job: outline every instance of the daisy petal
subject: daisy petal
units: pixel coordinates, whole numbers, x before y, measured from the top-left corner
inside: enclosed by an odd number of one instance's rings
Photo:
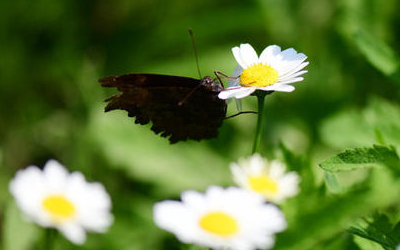
[[[21,210],[30,217],[31,214],[35,215],[40,208],[39,202],[42,198],[45,188],[44,179],[41,171],[38,167],[34,166],[30,166],[23,170],[19,170],[14,178],[10,181],[9,188],[12,195],[14,196],[17,203]],[[44,222],[42,223],[48,225]],[[35,218],[32,219],[35,220]],[[42,220],[39,221],[42,222]]]
[[[282,57],[282,60],[292,62],[300,62],[300,63],[304,61],[307,57],[307,56],[302,53],[297,53],[297,51],[292,48],[290,48],[281,52],[280,56]]]
[[[225,89],[222,90],[218,95],[219,98],[222,99],[227,99],[231,98],[238,92],[242,91],[243,87],[239,86],[235,87],[232,87]]]
[[[235,98],[239,99],[247,96],[254,92],[256,89],[257,88],[245,87],[236,87],[229,89],[230,88],[221,91],[218,96],[221,99]]]
[[[258,63],[258,57],[256,52],[250,44],[241,44],[240,47],[240,51],[241,57],[243,61],[247,66],[248,67],[254,64]]]
[[[286,92],[291,92],[295,90],[295,87],[291,86],[293,85],[288,85],[282,84],[280,85],[276,84],[274,85],[261,88],[261,90],[268,91]]]
[[[241,188],[234,187],[224,188],[215,186],[211,186],[203,193],[196,193],[203,202],[200,203],[196,202],[192,204],[194,206],[187,206],[184,201],[180,202],[176,201],[165,201],[157,203],[154,207],[154,221],[158,226],[175,234],[180,241],[215,249],[249,250],[262,249],[266,247],[272,247],[274,240],[274,234],[284,230],[286,222],[283,213],[275,206],[270,204],[266,204],[263,198],[254,192],[250,192]],[[200,204],[201,208],[196,207],[195,204]],[[193,191],[186,192],[184,193],[193,193]],[[222,228],[221,223],[225,224]]]
[[[190,190],[188,191],[186,191],[181,194],[181,199],[184,204],[189,207],[200,207],[202,206],[204,202],[202,194],[196,191]]]
[[[298,53],[295,49],[291,48],[282,51],[280,47],[276,45],[271,45],[265,48],[257,60],[257,54],[250,44],[242,44],[238,47],[234,47],[232,50],[239,64],[236,68],[233,74],[234,78],[229,80],[229,88],[224,90],[219,94],[219,98],[224,99],[233,98],[240,99],[249,95],[258,89],[265,91],[271,91],[292,92],[295,88],[292,86],[282,86],[292,83],[302,81],[304,77],[299,77],[309,71],[305,70],[301,70],[310,63],[305,61],[308,57],[302,53]],[[274,85],[265,86],[269,83],[265,83],[258,79],[264,79],[263,73],[264,74],[270,74],[256,68],[250,67],[256,63],[261,63],[274,69],[277,74],[277,80]],[[249,82],[255,84],[243,84],[241,81]],[[241,75],[246,72],[245,76]],[[266,75],[265,78],[270,76]]]
[[[308,62],[303,62],[299,64],[295,64],[298,66],[292,66],[288,67],[283,70],[285,72],[281,74],[280,77],[285,77],[289,75],[291,75],[299,71],[305,67],[310,63]],[[292,69],[289,69],[290,68]]]
[[[84,228],[91,231],[101,233],[105,233],[113,222],[114,220],[113,216],[107,213],[103,212],[96,212],[98,213],[93,213],[85,215],[82,219],[81,217],[81,223]]]
[[[264,50],[261,54],[259,58],[259,62],[269,65],[272,60],[280,53],[281,49],[279,46],[275,45],[271,45],[264,49]]]
[[[240,99],[250,95],[251,94],[258,89],[254,88],[247,88],[242,91],[235,94],[237,95],[233,96],[237,99]]]
[[[281,179],[282,183],[281,182],[284,192],[285,190],[285,195],[289,197],[292,196],[296,195],[298,192],[299,176],[294,172],[289,172]]]
[[[236,183],[241,186],[245,186],[247,183],[247,178],[246,178],[244,169],[239,166],[239,165],[235,163],[231,163],[230,165],[230,169],[233,176],[233,178]]]
[[[286,221],[285,221],[282,213],[276,206],[270,205],[264,210],[265,214],[265,218],[270,217],[268,225],[266,222],[265,226],[271,229],[271,230],[278,229],[281,231],[285,229],[287,226]]]
[[[302,77],[295,77],[297,78],[292,78],[287,80],[281,81],[280,81],[276,84],[274,85],[285,85],[291,83],[302,81],[305,79]],[[272,86],[274,86],[273,84]]]
[[[43,172],[47,178],[57,178],[55,179],[61,178],[60,181],[65,179],[64,178],[68,175],[68,172],[65,167],[58,162],[58,161],[52,159],[47,161],[43,169]]]
[[[273,161],[269,161],[257,154],[255,154],[246,159],[239,159],[238,163],[231,163],[230,168],[234,181],[241,187],[246,190],[250,191],[259,195],[258,197],[264,197],[265,200],[276,203],[280,203],[286,199],[297,194],[298,189],[299,177],[296,172],[285,173],[286,166],[282,162],[274,160]],[[279,228],[283,229],[285,226],[284,220],[279,220],[279,217],[278,220],[271,221],[267,226],[266,220],[264,223],[267,227],[272,226],[272,228]],[[269,211],[264,211],[271,219],[275,218],[274,213],[281,213],[274,205],[268,208]],[[279,85],[276,91],[290,91],[293,86],[289,85]],[[267,183],[274,183],[275,188],[271,188],[272,186],[265,184]],[[266,216],[254,215],[261,218],[266,218]],[[252,182],[258,179],[260,182]],[[261,180],[267,181],[263,184]],[[248,200],[245,204],[249,204]],[[253,186],[256,183],[257,185]]]
[[[232,48],[232,52],[235,58],[235,59],[241,68],[246,68],[247,66],[242,59],[240,51],[240,48],[236,46],[237,47]]]
[[[154,216],[154,220],[158,227],[168,230],[170,230],[172,226],[173,227],[176,222],[173,218],[177,216],[182,213],[182,215],[185,211],[184,207],[180,202],[176,201],[167,201],[169,200],[161,202],[155,204],[153,210]]]
[[[27,195],[28,198],[30,198],[36,193],[34,189],[43,190],[43,178],[41,170],[35,166],[30,166],[23,170],[19,170],[16,175],[12,181],[10,181],[9,188],[13,196],[17,198]]]
[[[24,170],[19,171],[10,183],[10,190],[16,201],[20,209],[26,214],[28,219],[45,228],[56,228],[69,240],[73,243],[79,245],[83,244],[86,238],[85,230],[100,232],[105,232],[108,227],[112,224],[113,219],[110,212],[111,206],[111,201],[103,186],[99,183],[90,183],[86,181],[82,173],[77,172],[69,173],[66,168],[55,160],[49,160],[42,170],[35,166],[30,166]]]
[[[197,230],[193,230],[193,220],[188,210],[181,202],[175,201],[170,201],[169,200],[156,203],[153,209],[153,213],[154,221],[157,226],[161,228],[172,232],[177,235],[180,240],[186,243],[190,243],[194,238],[193,234],[195,234]]]
[[[80,226],[76,224],[72,223],[68,223],[70,224],[63,224],[59,229],[62,234],[69,240],[74,243],[78,245],[82,245],[86,239],[86,235],[84,229]]]
[[[277,179],[284,175],[285,171],[286,168],[284,164],[276,160],[274,160],[269,163],[270,169],[269,174],[272,178],[276,178]]]
[[[282,57],[282,59],[287,60],[294,60],[296,59],[297,51],[292,48],[288,48],[290,49],[283,50],[280,54]]]
[[[279,81],[289,80],[288,79],[297,77],[302,75],[308,72],[307,70],[304,70],[300,71],[296,73],[290,74],[292,75],[287,75],[281,78],[279,78]]]

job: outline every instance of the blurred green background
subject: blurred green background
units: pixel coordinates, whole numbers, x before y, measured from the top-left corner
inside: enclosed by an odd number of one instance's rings
[[[189,247],[180,245],[173,236],[156,228],[152,221],[152,206],[154,202],[169,198],[178,198],[181,191],[188,189],[204,190],[208,185],[233,185],[227,165],[238,158],[250,155],[257,117],[251,114],[225,120],[217,139],[199,142],[184,142],[169,146],[168,140],[153,134],[149,127],[136,125],[122,110],[104,114],[104,99],[116,91],[101,88],[97,81],[100,77],[130,73],[156,73],[198,77],[188,27],[194,31],[202,74],[210,76],[215,69],[231,75],[236,64],[230,49],[242,43],[251,43],[259,53],[269,44],[278,44],[284,49],[291,47],[306,54],[310,63],[304,81],[296,84],[294,93],[275,93],[266,99],[266,121],[261,146],[262,155],[269,157],[293,158],[303,168],[303,194],[283,206],[293,230],[278,238],[277,249],[328,249],[326,245],[345,244],[357,249],[342,232],[348,222],[377,208],[391,206],[392,211],[398,211],[396,193],[384,200],[379,194],[386,193],[385,189],[373,190],[368,197],[352,193],[343,198],[326,195],[322,172],[316,164],[345,148],[371,145],[382,139],[389,144],[400,145],[399,75],[398,71],[400,47],[400,1],[396,0],[219,0],[164,1],[158,0],[116,0],[112,1],[44,0],[28,1],[0,1],[0,180],[1,248],[7,250],[35,249],[32,245],[42,232],[36,227],[23,221],[8,192],[8,182],[17,170],[31,164],[42,167],[48,159],[55,158],[72,170],[82,171],[88,180],[103,182],[112,197],[115,222],[106,235],[91,234],[82,249],[179,249]],[[370,202],[364,207],[352,207],[343,220],[336,219],[338,215],[325,215],[319,207],[345,209],[349,203],[366,201]],[[54,249],[78,249],[60,236]],[[302,228],[302,223],[320,217],[321,225],[310,226],[308,235]],[[256,98],[251,97],[244,99],[244,110],[256,110]],[[387,177],[379,176],[370,181],[380,183]],[[228,115],[237,112],[231,101]]]

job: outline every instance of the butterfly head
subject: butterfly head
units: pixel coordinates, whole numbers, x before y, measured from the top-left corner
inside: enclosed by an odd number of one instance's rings
[[[214,79],[209,76],[207,76],[202,79],[201,80],[200,84],[204,86],[206,88],[214,92],[220,92],[223,88],[220,82]]]

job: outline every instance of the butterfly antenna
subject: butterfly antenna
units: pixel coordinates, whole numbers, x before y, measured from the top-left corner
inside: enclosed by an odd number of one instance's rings
[[[190,28],[188,29],[192,42],[192,44],[195,57],[197,69],[198,71],[199,77],[202,78],[200,70],[198,61],[198,57],[196,47],[195,41],[192,29]]]

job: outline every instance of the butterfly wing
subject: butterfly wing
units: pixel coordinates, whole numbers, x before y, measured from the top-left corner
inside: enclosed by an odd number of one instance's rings
[[[121,92],[111,97],[106,100],[108,104],[105,109],[106,112],[112,110],[119,109],[128,111],[128,117],[135,117],[135,123],[144,124],[152,123],[151,129],[157,134],[161,133],[161,137],[168,137],[171,143],[190,139],[193,140],[198,140],[214,138],[218,135],[218,129],[221,125],[226,113],[226,102],[218,98],[218,92],[204,86],[199,86],[200,80],[191,78],[165,75],[149,74],[128,74],[126,75],[106,77],[99,80],[104,87],[115,87]],[[179,105],[179,102],[183,100],[196,87],[198,88],[190,94],[186,101]]]

